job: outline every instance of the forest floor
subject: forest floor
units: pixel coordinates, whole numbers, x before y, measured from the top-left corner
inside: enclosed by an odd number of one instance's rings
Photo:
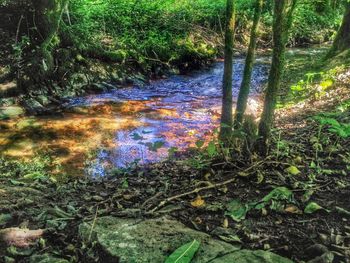
[[[349,87],[350,77],[349,71],[345,71],[337,77],[339,81],[320,100],[313,96],[278,110],[274,140],[276,147],[272,148],[267,157],[263,158],[253,155],[248,158],[239,152],[231,156],[218,156],[216,160],[209,162],[193,157],[159,163],[145,167],[140,167],[104,181],[94,181],[86,179],[72,180],[64,184],[57,184],[46,178],[35,180],[0,177],[0,228],[16,227],[34,229],[45,229],[44,236],[34,245],[25,249],[17,249],[13,247],[0,246],[0,257],[6,255],[6,261],[26,262],[30,255],[47,253],[74,261],[93,262],[95,256],[88,253],[78,234],[78,226],[83,222],[107,215],[138,218],[152,218],[164,215],[170,215],[186,225],[243,248],[268,250],[298,262],[311,260],[321,256],[334,257],[334,262],[350,262],[350,142],[349,137],[343,136],[350,119]]]

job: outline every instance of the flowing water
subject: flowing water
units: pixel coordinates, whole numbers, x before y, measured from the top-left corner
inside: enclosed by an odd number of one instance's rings
[[[191,146],[198,140],[203,140],[211,135],[218,123],[221,100],[221,86],[223,70],[223,62],[218,62],[208,71],[195,72],[189,75],[173,76],[168,79],[155,81],[145,86],[120,89],[107,93],[73,99],[66,107],[88,106],[109,103],[124,103],[133,102],[138,109],[130,109],[131,118],[137,123],[130,127],[116,131],[114,140],[115,146],[110,149],[102,149],[98,151],[96,160],[88,166],[88,173],[94,176],[102,176],[105,172],[105,165],[108,164],[114,167],[126,167],[135,161],[141,164],[159,161],[167,157],[170,149],[176,147],[177,150],[183,150]],[[259,59],[253,71],[252,94],[249,104],[250,111],[256,113],[259,107],[256,94],[260,92],[267,76],[268,66],[263,59]],[[234,97],[238,96],[238,89],[243,71],[244,61],[240,59],[235,62],[234,75]],[[115,122],[124,122],[128,121],[124,114],[115,113]]]
[[[146,164],[152,162],[157,162],[167,158],[170,150],[176,149],[181,151],[195,145],[197,140],[207,140],[212,136],[214,128],[218,127],[221,104],[221,86],[223,71],[223,62],[217,62],[208,70],[195,72],[185,75],[178,75],[162,80],[157,80],[141,87],[137,86],[121,88],[105,93],[72,99],[64,105],[65,109],[62,115],[55,116],[23,118],[14,122],[6,122],[8,132],[2,133],[0,140],[3,154],[10,156],[31,158],[38,153],[46,154],[55,160],[56,169],[72,174],[88,174],[95,177],[104,176],[107,169],[115,167],[126,167],[133,163]],[[259,58],[254,66],[251,96],[249,102],[249,111],[255,115],[260,109],[259,95],[267,79],[269,64],[269,58]],[[235,59],[233,83],[233,97],[237,97],[244,65],[244,59]]]

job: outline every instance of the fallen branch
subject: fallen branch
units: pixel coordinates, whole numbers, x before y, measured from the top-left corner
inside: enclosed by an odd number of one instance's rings
[[[174,200],[193,194],[197,194],[202,191],[221,187],[231,183],[235,181],[236,179],[236,177],[233,178],[228,180],[220,183],[212,184],[208,186],[194,189],[194,190],[180,194],[173,196],[169,197],[162,201],[154,208],[146,213],[147,214],[151,214],[155,212],[165,205],[166,204]],[[246,172],[245,173],[249,171],[255,167],[260,165],[260,164],[264,163],[265,160],[258,162],[246,169],[242,172]]]

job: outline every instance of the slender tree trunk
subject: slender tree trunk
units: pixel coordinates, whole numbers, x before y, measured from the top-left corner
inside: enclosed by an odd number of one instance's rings
[[[257,0],[256,3],[254,18],[253,25],[251,31],[250,42],[246,58],[244,72],[239,94],[237,102],[235,117],[234,128],[237,129],[241,128],[244,114],[246,110],[248,98],[250,90],[251,79],[254,59],[255,58],[255,54],[257,39],[257,34],[258,36],[257,29],[259,24],[262,11],[263,4],[263,0]]]
[[[222,110],[221,119],[221,127],[219,137],[222,141],[226,142],[230,139],[232,132],[233,121],[232,110],[233,105],[232,92],[232,85],[233,63],[233,44],[234,40],[235,18],[235,4],[234,0],[227,0],[226,15],[225,45],[225,60],[224,65],[223,88]]]
[[[350,48],[350,2],[345,3],[345,8],[346,8],[342,23],[335,39],[332,47],[329,54],[331,56]]]
[[[262,154],[266,154],[272,127],[278,91],[280,87],[281,78],[284,66],[286,45],[288,41],[289,32],[292,22],[292,17],[296,6],[297,0],[274,0],[274,11],[273,34],[273,50],[272,63],[269,75],[268,84],[265,97],[264,106],[258,133],[260,138],[257,145],[258,149]]]

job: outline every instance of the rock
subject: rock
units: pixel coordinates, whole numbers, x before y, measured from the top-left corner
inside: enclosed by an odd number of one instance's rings
[[[328,252],[324,253],[324,254],[309,261],[306,263],[332,263],[334,260],[334,254],[331,252]]]
[[[39,239],[43,236],[44,232],[42,229],[34,230],[25,229],[17,228],[7,228],[0,231],[0,241],[8,245],[8,246],[12,246],[20,248],[26,248],[32,245],[35,241]]]
[[[291,261],[269,252],[259,251],[251,251],[245,250],[239,251],[239,248],[225,242],[217,240],[205,233],[194,230],[173,219],[166,217],[142,221],[135,219],[128,219],[112,217],[103,217],[96,220],[92,231],[92,223],[82,223],[79,227],[79,233],[82,240],[90,245],[97,244],[98,252],[103,262],[126,262],[143,263],[150,262],[159,263],[164,262],[171,253],[184,244],[196,240],[200,241],[201,245],[194,258],[191,263],[222,262],[241,262],[290,263]],[[248,261],[253,259],[256,261]]]
[[[100,93],[105,92],[106,92],[117,89],[117,86],[114,85],[110,83],[105,82],[101,82],[99,83],[94,83],[89,86],[89,89],[92,91]]]
[[[16,104],[16,97],[2,98],[0,95],[0,105],[3,106],[14,106],[12,105]]]
[[[0,119],[4,119],[13,118],[22,115],[24,112],[23,108],[18,106],[8,106],[6,107],[0,107]]]
[[[51,101],[50,100],[47,96],[43,95],[40,95],[36,97],[36,99],[40,104],[44,106],[50,104]]]
[[[30,258],[29,263],[70,263],[67,260],[54,257],[51,256],[47,254],[43,254],[45,255],[35,255],[31,257]]]
[[[107,91],[115,90],[117,87],[111,84],[106,82],[102,82],[102,86],[103,84],[106,90],[107,88]]]
[[[309,247],[305,250],[305,253],[309,259],[312,259],[319,256],[323,255],[325,253],[329,252],[328,248],[325,246],[321,244],[315,244]]]
[[[24,99],[22,102],[23,107],[24,107],[29,114],[34,114],[32,115],[40,114],[46,111],[43,105],[36,100],[32,98],[28,98],[30,99]]]
[[[193,261],[202,263],[207,262],[217,257],[237,250],[238,248],[224,242],[216,240],[204,233],[190,229],[181,223],[171,219],[166,218],[154,219],[143,221],[132,219],[126,219],[111,217],[104,217],[97,220],[92,233],[90,242],[97,242],[102,249],[105,256],[102,258],[107,262],[115,262],[126,263],[133,262],[137,263],[150,262],[164,262],[167,257],[180,246],[195,239],[201,242],[200,248]],[[83,223],[79,228],[80,235],[84,241],[88,241],[91,229],[91,224]]]
[[[126,78],[126,82],[127,84],[131,84],[139,87],[143,87],[144,85],[148,83],[148,82],[145,76],[141,74],[136,74],[131,76],[130,76]]]
[[[223,256],[212,261],[210,262],[213,263],[266,263],[294,263],[290,260],[282,257],[273,253],[267,251],[259,250],[254,251],[250,250],[241,250]]]

